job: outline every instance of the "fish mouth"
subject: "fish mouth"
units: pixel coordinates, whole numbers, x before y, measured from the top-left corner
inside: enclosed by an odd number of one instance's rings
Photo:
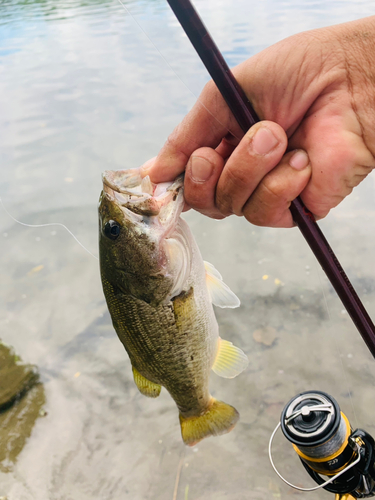
[[[181,175],[171,182],[167,182],[158,184],[152,183],[149,176],[142,178],[141,173],[141,168],[133,169],[113,171],[105,171],[102,177],[104,195],[108,197],[121,207],[125,213],[129,210],[133,214],[139,215],[145,217],[159,216],[161,222],[165,219],[169,218],[171,210],[176,211],[171,207],[175,205],[182,206],[178,213],[181,213],[183,206],[183,188],[184,176]]]

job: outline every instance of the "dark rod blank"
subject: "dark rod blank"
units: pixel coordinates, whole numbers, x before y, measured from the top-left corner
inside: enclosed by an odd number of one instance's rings
[[[245,132],[259,120],[250,102],[234,77],[218,48],[203,23],[198,14],[189,0],[167,0],[169,4],[219,90],[242,129]],[[300,198],[296,198],[291,204],[290,208],[292,216],[323,269],[372,354],[375,358],[375,327],[367,312],[335,255],[315,220],[314,216],[303,204]]]

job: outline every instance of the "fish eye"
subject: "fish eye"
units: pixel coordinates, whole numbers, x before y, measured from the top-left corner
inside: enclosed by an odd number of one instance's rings
[[[120,226],[116,221],[110,220],[105,224],[104,229],[104,234],[109,238],[112,240],[116,240],[118,237],[120,233]]]

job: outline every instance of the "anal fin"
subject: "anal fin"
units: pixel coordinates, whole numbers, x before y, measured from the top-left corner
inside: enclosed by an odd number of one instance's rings
[[[248,359],[246,355],[242,350],[235,346],[231,342],[221,339],[219,336],[217,354],[212,369],[217,375],[226,378],[234,378],[246,368],[248,364]]]
[[[134,381],[138,388],[140,392],[144,395],[148,397],[154,398],[158,397],[161,391],[161,385],[153,383],[140,374],[133,365],[133,368],[132,366]]]

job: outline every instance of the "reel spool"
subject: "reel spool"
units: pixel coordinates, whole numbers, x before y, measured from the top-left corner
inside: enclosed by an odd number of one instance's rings
[[[363,430],[358,429],[353,432],[346,416],[342,413],[336,400],[324,392],[318,391],[307,391],[296,396],[286,405],[281,415],[281,419],[271,437],[269,445],[269,455],[272,466],[281,479],[293,488],[304,491],[311,491],[321,488],[337,494],[339,498],[367,498],[375,495],[375,450],[373,438]],[[271,449],[273,438],[280,426],[284,436],[291,442],[305,469],[318,485],[313,488],[303,488],[297,487],[284,479],[277,470],[272,459]],[[329,476],[329,480],[324,480],[321,475]]]

